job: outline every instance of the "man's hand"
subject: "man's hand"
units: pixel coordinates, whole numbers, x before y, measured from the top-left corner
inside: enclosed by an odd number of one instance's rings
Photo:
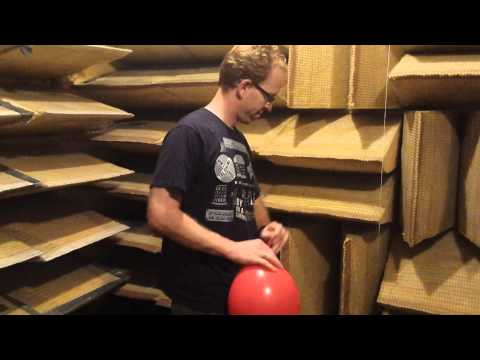
[[[287,242],[289,238],[289,233],[282,224],[274,221],[266,225],[261,232],[260,237],[272,250],[275,254],[279,253],[284,246]]]
[[[236,263],[244,265],[261,265],[271,270],[275,270],[275,267],[283,269],[283,265],[272,250],[262,239],[253,239],[232,243],[228,258]]]

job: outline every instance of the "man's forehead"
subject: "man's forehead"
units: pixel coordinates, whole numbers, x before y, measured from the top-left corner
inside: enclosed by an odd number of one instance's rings
[[[287,81],[287,72],[283,68],[279,66],[275,66],[269,74],[262,84],[266,87],[267,87],[272,90],[279,91],[282,87],[286,85]]]

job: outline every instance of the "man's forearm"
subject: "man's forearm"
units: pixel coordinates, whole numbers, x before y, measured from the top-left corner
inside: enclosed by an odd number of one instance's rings
[[[160,214],[154,217],[149,215],[149,223],[155,230],[186,247],[213,255],[224,257],[229,257],[230,250],[233,241],[224,237],[219,234],[208,229],[201,225],[188,215],[179,209],[174,211],[169,211],[168,215],[168,219]]]
[[[217,256],[223,257],[233,262],[244,265],[251,264],[258,264],[272,269],[283,266],[278,260],[271,248],[266,245],[265,242],[258,238],[254,239],[245,239],[245,241],[233,241],[215,232],[211,231],[197,222],[190,216],[181,210],[180,206],[182,199],[181,194],[161,188],[152,188],[150,193],[147,211],[147,215],[149,226],[155,231],[188,248]]]
[[[256,224],[258,229],[259,229],[267,225],[271,222],[271,220],[268,209],[266,207],[263,202],[261,198],[259,196],[255,202],[254,207],[254,211]]]

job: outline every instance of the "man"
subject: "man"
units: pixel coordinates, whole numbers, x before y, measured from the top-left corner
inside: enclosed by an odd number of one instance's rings
[[[228,291],[233,280],[242,265],[258,264],[273,270],[283,267],[276,256],[288,240],[288,233],[281,223],[271,221],[267,210],[259,197],[260,192],[251,161],[251,151],[245,138],[235,126],[237,122],[249,123],[261,117],[264,112],[270,112],[276,95],[287,83],[286,60],[277,46],[254,46],[234,46],[225,57],[220,68],[219,88],[211,102],[206,106],[187,115],[167,134],[160,151],[149,197],[147,216],[150,227],[164,237],[162,260],[164,281],[161,285],[163,289],[172,299],[172,314],[226,314]]]

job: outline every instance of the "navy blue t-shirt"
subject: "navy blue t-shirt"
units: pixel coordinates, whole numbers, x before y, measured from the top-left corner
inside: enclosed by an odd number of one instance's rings
[[[259,237],[254,215],[254,203],[260,192],[251,161],[251,151],[243,134],[235,128],[230,128],[220,119],[204,107],[185,116],[166,136],[160,150],[151,186],[179,190],[183,195],[181,209],[203,226],[232,240],[237,241],[249,240]],[[229,287],[240,267],[224,258],[192,250],[165,237],[162,249],[162,288],[173,301],[199,311],[225,313]]]

